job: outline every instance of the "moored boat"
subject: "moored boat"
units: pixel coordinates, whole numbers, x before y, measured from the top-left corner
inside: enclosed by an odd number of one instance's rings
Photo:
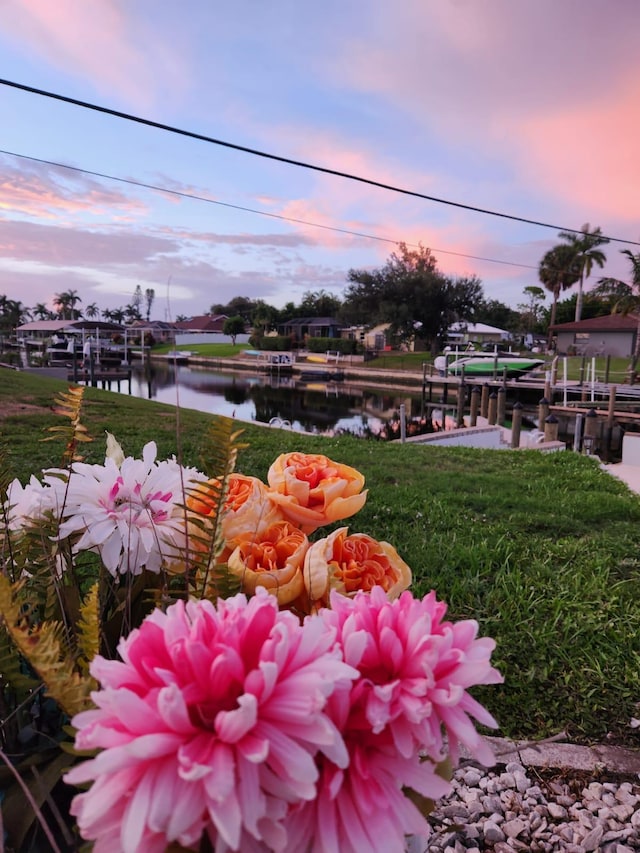
[[[505,375],[510,378],[516,378],[524,375],[543,365],[545,359],[523,356],[512,353],[502,353],[495,355],[476,355],[459,358],[449,363],[447,367],[447,374],[451,376],[461,375],[464,371],[464,376],[491,376],[495,375],[501,377]]]

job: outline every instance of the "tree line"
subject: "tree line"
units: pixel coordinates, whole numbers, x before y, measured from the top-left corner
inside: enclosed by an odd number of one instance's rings
[[[640,253],[622,250],[632,266],[628,282],[608,277],[600,278],[596,286],[586,292],[585,285],[595,268],[603,268],[606,260],[603,248],[609,241],[598,227],[592,229],[587,222],[579,232],[558,232],[559,242],[544,254],[538,266],[538,280],[542,286],[532,284],[524,288],[524,301],[514,309],[499,300],[486,298],[479,278],[474,275],[464,277],[444,275],[431,250],[421,245],[412,249],[402,242],[379,269],[349,269],[343,299],[322,290],[305,292],[300,303],[288,302],[281,310],[260,299],[236,295],[229,302],[210,305],[209,314],[223,314],[232,319],[236,334],[243,323],[257,338],[296,318],[332,317],[345,326],[365,326],[388,325],[392,340],[398,343],[417,342],[434,352],[440,348],[453,322],[484,323],[504,329],[517,336],[529,333],[551,336],[555,324],[616,312],[627,313],[640,309]],[[138,284],[129,304],[121,308],[100,310],[96,302],[81,308],[82,299],[76,289],[54,294],[52,311],[42,302],[31,308],[0,295],[0,327],[6,331],[30,319],[101,319],[124,323],[150,318],[155,295],[153,287],[143,290]],[[560,295],[577,284],[577,292],[561,302]],[[544,305],[546,292],[551,293],[551,307]]]

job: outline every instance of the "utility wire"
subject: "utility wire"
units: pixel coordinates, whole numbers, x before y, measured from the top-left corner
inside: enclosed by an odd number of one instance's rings
[[[0,154],[14,157],[79,173],[126,184],[180,197],[203,202],[284,221],[377,241],[397,245],[402,241],[395,239],[309,221],[277,214],[217,200],[208,197],[164,187],[132,179],[124,178],[61,163],[14,152],[4,149],[0,149]],[[536,266],[527,264],[479,256],[448,250],[432,248],[432,253],[445,254],[476,260],[528,269],[538,270]],[[419,248],[418,244],[406,243],[413,248]]]
[[[474,212],[555,230],[583,234],[580,230],[555,225],[545,222],[526,218],[439,198],[349,173],[289,158],[218,139],[203,134],[169,125],[117,110],[5,79],[0,78],[0,84],[6,86],[101,113],[190,138],[271,160],[343,178],[409,196]],[[640,247],[640,242],[602,235],[606,240]]]

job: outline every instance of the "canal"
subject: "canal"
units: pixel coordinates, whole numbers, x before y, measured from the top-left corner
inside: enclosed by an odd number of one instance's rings
[[[419,389],[389,389],[374,387],[365,387],[346,381],[304,381],[298,376],[216,370],[185,365],[175,365],[148,361],[145,365],[134,363],[130,390],[127,382],[122,384],[119,391],[136,397],[230,417],[267,424],[275,422],[283,423],[298,431],[328,434],[345,431],[360,435],[378,434],[388,423],[397,420],[402,405],[409,421],[423,424],[427,420],[442,418],[441,405],[425,405]]]

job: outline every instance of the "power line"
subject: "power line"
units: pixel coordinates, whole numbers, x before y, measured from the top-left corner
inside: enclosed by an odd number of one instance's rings
[[[306,169],[343,178],[401,194],[482,214],[555,230],[581,234],[580,230],[552,224],[436,197],[381,182],[353,174],[274,154],[211,137],[207,135],[158,122],[128,113],[5,79],[0,78],[0,84],[6,86],[122,119],[201,141],[271,160]],[[640,246],[640,242],[632,241],[603,235],[608,241]]]
[[[344,234],[396,245],[401,241],[394,239],[324,224],[316,223],[296,218],[259,210],[206,197],[132,179],[124,178],[100,172],[14,152],[4,149],[0,149],[0,154],[6,155],[87,175],[126,184],[180,197],[203,202],[284,221],[322,229]],[[536,266],[532,265],[435,248],[431,248],[432,253],[446,254],[465,258],[527,269],[537,270]],[[418,248],[417,244],[406,243],[411,247]]]

